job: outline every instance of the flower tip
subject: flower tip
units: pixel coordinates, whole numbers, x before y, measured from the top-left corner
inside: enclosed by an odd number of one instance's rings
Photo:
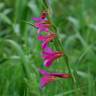
[[[43,19],[45,19],[48,14],[48,12],[44,10],[41,12],[41,16],[39,16]]]
[[[60,57],[64,55],[65,54],[61,51],[57,51],[57,56]]]
[[[60,51],[60,56],[63,56],[64,54],[64,52]]]
[[[71,78],[72,77],[71,74],[64,74],[63,77],[66,78]]]

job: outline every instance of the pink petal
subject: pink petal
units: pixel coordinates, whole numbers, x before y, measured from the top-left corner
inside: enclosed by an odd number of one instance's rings
[[[48,75],[50,74],[46,71],[41,69],[39,69],[39,72],[43,75]]]
[[[55,52],[50,53],[49,51],[47,52],[43,51],[43,53],[42,51],[43,55],[48,55],[52,56],[55,55]]]
[[[61,73],[50,73],[50,76],[54,76],[62,78],[67,78],[71,77],[71,75],[66,73],[65,74]]]
[[[44,52],[51,53],[53,53],[52,49],[47,46],[46,47],[45,49],[44,47]]]
[[[48,60],[44,60],[44,66],[49,67],[52,65],[52,61],[54,60],[49,59],[51,60],[46,59]]]
[[[49,30],[49,29],[44,27],[40,27],[41,31],[46,32],[50,31]]]
[[[44,66],[49,67],[51,66],[53,61],[58,58],[56,57],[58,56],[53,55],[53,56],[48,55],[50,56],[45,56],[44,59]]]
[[[42,48],[45,49],[48,43],[47,42],[43,42],[45,43],[42,43]]]
[[[39,35],[38,38],[38,40],[42,41],[45,40],[46,37],[41,35]]]
[[[40,22],[36,22],[35,25],[37,28],[43,28],[43,26]]]
[[[41,57],[45,60],[51,59],[53,57],[49,55],[44,55]]]
[[[46,32],[49,32],[49,28],[44,28],[45,33]]]
[[[32,20],[39,22],[43,20],[43,19],[39,17],[40,18],[36,17],[38,18],[34,17],[33,16]]]
[[[56,77],[50,76],[43,76],[45,77],[41,78],[40,83],[40,88],[42,88],[46,86],[48,84],[54,81]]]
[[[49,29],[40,27],[37,31],[38,35],[40,32],[48,32]]]

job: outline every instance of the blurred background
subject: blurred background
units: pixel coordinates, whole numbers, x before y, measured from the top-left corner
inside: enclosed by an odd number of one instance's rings
[[[0,96],[96,96],[96,1],[94,0],[0,0]],[[40,90],[39,85],[40,78],[43,77],[39,74],[38,70],[38,67],[45,69],[52,72],[68,72],[67,68],[66,67],[66,62],[63,62],[63,58],[62,58],[53,64],[49,69],[44,67],[42,63],[43,63],[42,59],[41,58],[41,49],[40,42],[38,42],[37,38],[36,29],[32,26],[24,22],[24,21],[29,22],[33,24],[32,17],[39,17],[42,10],[48,10],[50,20],[54,26],[55,26],[56,30],[53,29],[52,31],[56,31],[65,53],[68,57],[69,65],[70,63],[71,70],[75,77],[76,82],[75,83],[76,86],[74,88],[74,83],[69,79],[63,80],[61,79],[54,82],[48,85],[42,90]],[[55,43],[51,42],[50,46],[54,48],[55,44]],[[59,46],[56,46],[58,50],[59,50]]]

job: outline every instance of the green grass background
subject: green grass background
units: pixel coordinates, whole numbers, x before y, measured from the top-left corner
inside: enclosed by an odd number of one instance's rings
[[[96,96],[96,1],[94,0],[0,0],[0,96]],[[43,65],[43,61],[40,56],[41,56],[41,50],[40,43],[37,39],[36,29],[30,25],[26,24],[23,20],[33,23],[32,19],[30,18],[35,17],[39,17],[40,13],[43,9],[48,9],[49,13],[49,16],[50,20],[55,27],[52,28],[52,31],[56,32],[58,36],[58,39],[56,38],[53,43],[52,41],[50,44],[50,48],[51,47],[55,50],[63,50],[64,52],[68,57],[68,61],[70,65],[70,69],[75,79],[75,83],[70,79],[60,79],[52,83],[51,83],[42,90],[40,90],[39,85],[40,78],[43,77],[39,74],[38,70],[38,67],[45,69],[51,72],[68,72],[67,66],[66,63],[66,57],[58,59],[60,60],[55,61],[53,65],[49,68],[45,68]],[[60,46],[57,42],[58,40],[59,40],[62,45],[62,48]]]

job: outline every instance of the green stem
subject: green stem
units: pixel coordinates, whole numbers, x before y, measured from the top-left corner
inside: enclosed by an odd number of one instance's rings
[[[77,89],[78,87],[76,83],[76,79],[75,76],[71,70],[71,67],[68,60],[68,56],[65,54],[63,57],[67,65],[68,70],[72,77],[72,80],[74,84],[74,89]],[[59,39],[58,38],[57,36],[56,40],[57,38],[57,42],[55,43],[58,43],[60,47],[60,48],[64,53],[63,49],[64,50],[62,45]],[[76,91],[75,95],[78,96],[78,93]],[[57,33],[56,27],[54,28],[56,33]]]

